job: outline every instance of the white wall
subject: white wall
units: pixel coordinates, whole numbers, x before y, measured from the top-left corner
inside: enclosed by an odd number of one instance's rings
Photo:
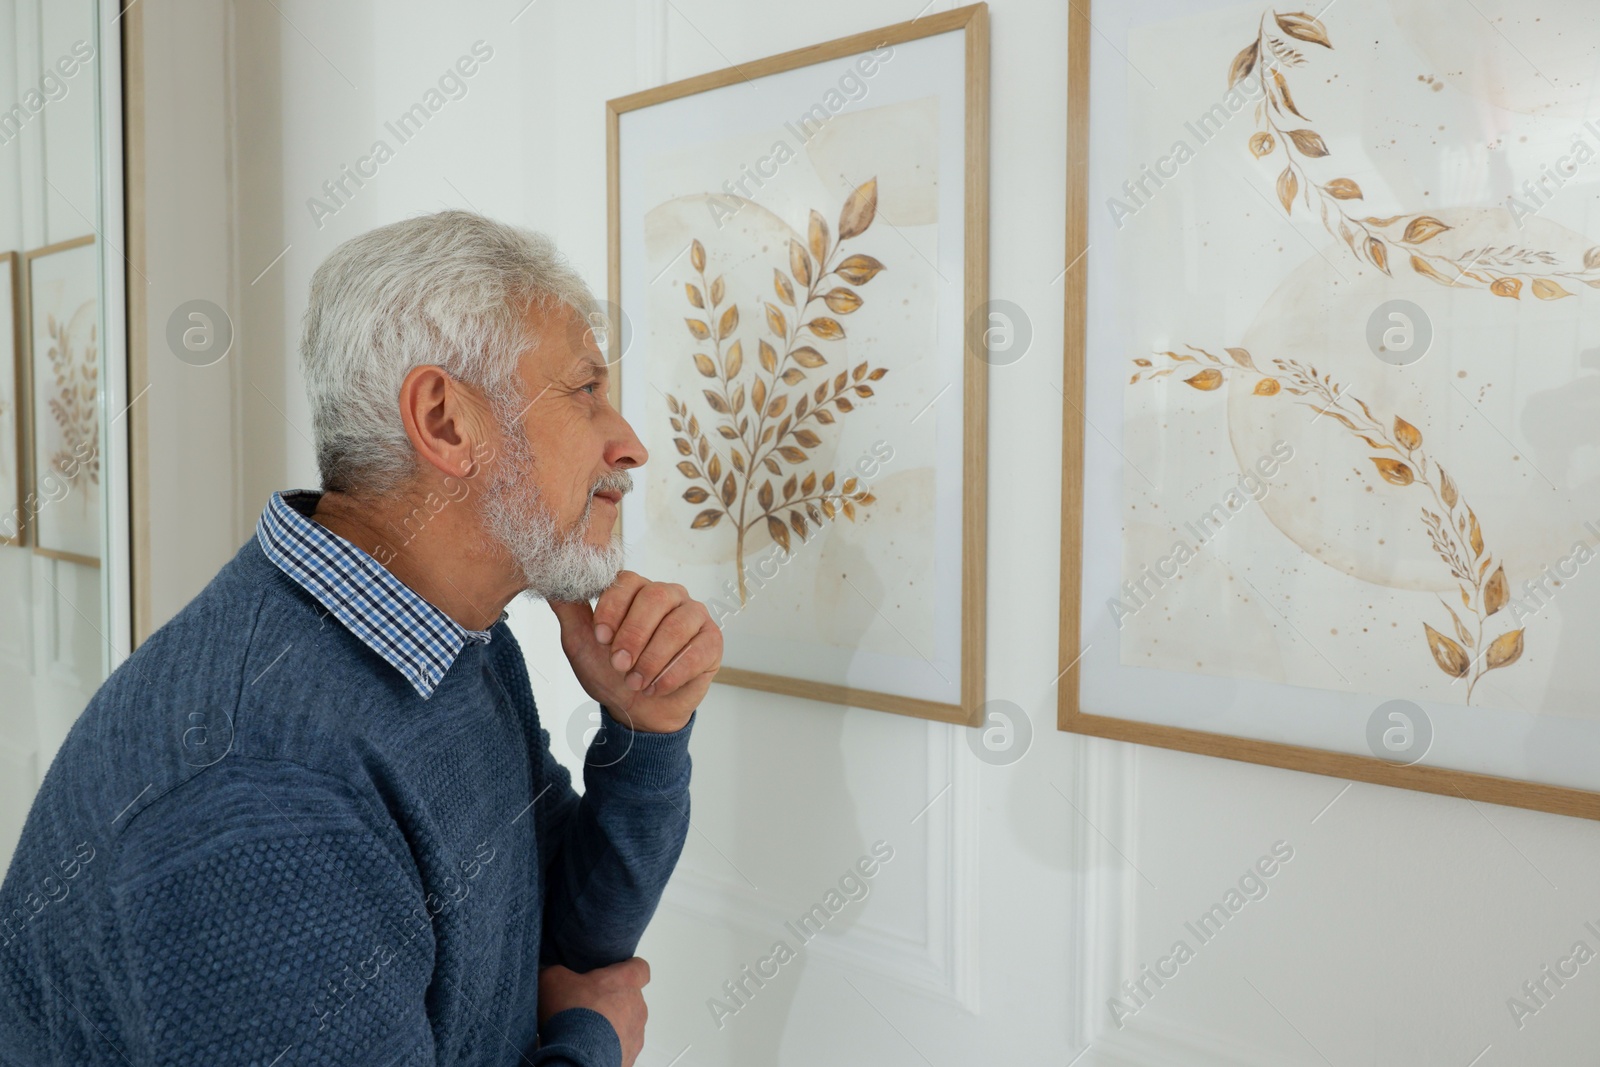
[[[697,729],[694,825],[680,870],[643,949],[654,969],[647,1064],[1212,1064],[1542,1065],[1592,1062],[1600,1025],[1600,975],[1579,974],[1519,1031],[1505,1005],[1522,984],[1600,926],[1600,827],[1585,822],[1064,735],[1054,731],[1061,354],[1067,5],[1051,0],[1000,0],[993,4],[992,294],[1021,304],[1034,319],[1033,351],[991,375],[988,695],[1017,702],[1033,717],[1034,745],[1017,765],[994,768],[972,758],[963,729],[722,687],[712,689]],[[230,360],[241,447],[234,548],[274,488],[316,485],[307,411],[293,356],[310,271],[343,238],[411,213],[458,205],[550,232],[598,288],[604,286],[606,247],[603,100],[637,89],[917,15],[916,3],[832,0],[782,7],[714,0],[482,0],[478,3],[253,1],[193,8],[227,36],[230,81],[218,85],[200,68],[181,68],[154,171],[189,175],[178,135],[195,108],[209,137],[224,99],[236,114],[228,184],[239,346]],[[896,849],[871,890],[719,1031],[705,1004],[879,838]],[[452,102],[321,229],[305,203],[480,37],[496,49],[463,100]],[[1111,1026],[1105,1001],[1158,957],[1276,841],[1295,849],[1262,900],[1250,904],[1120,1031]],[[514,614],[546,719],[559,726],[581,702],[544,607],[520,605]],[[227,226],[205,199],[204,228],[152,217],[151,232],[204,249],[228,248]],[[151,460],[190,462],[179,424]],[[198,588],[220,560],[198,557],[173,588]],[[176,27],[178,4],[148,4]]]

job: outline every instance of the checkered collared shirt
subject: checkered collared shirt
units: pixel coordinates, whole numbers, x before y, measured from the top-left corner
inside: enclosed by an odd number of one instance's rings
[[[267,557],[322,604],[355,635],[401,673],[426,701],[467,642],[489,644],[492,632],[468,630],[413,591],[367,553],[310,518],[322,493],[314,490],[275,491],[257,523],[256,538]],[[508,618],[503,610],[496,624]]]

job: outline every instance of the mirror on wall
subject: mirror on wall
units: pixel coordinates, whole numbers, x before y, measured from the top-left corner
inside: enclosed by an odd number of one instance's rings
[[[0,0],[0,870],[7,864],[33,796],[59,745],[96,689],[129,652],[126,472],[127,409],[122,194],[120,21],[115,4],[81,0]]]

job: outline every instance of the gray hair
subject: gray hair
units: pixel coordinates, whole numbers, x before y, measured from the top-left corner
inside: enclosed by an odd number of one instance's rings
[[[383,494],[404,486],[416,473],[419,465],[398,412],[401,381],[413,367],[432,364],[485,392],[501,422],[524,403],[516,374],[520,355],[533,344],[522,317],[532,304],[550,312],[565,304],[589,322],[597,304],[588,286],[544,234],[500,223],[467,211],[449,210],[385,225],[342,243],[314,272],[303,326],[301,362],[312,413],[318,466],[324,491]]]

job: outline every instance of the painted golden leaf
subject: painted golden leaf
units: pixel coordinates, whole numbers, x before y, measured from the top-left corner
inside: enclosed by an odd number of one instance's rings
[[[691,525],[691,529],[706,529],[714,526],[719,522],[724,512],[718,509],[707,509],[702,511],[696,516]]]
[[[1274,69],[1272,72],[1275,85],[1284,105],[1289,111],[1302,119],[1307,117],[1299,112],[1294,102],[1286,81],[1280,70]]]
[[[1298,192],[1298,180],[1292,170],[1286,167],[1282,172],[1277,180],[1276,189],[1280,201],[1288,213],[1292,213],[1292,204]]]
[[[1367,248],[1369,255],[1374,263],[1387,274],[1390,273],[1387,261],[1387,247],[1384,242],[1375,237],[1368,239]]]
[[[794,430],[794,438],[802,447],[813,448],[819,446],[821,442],[819,437],[814,431],[803,428]]]
[[[1441,482],[1441,496],[1446,506],[1453,509],[1458,501],[1458,493],[1454,482],[1441,466],[1439,470]]]
[[[716,455],[712,455],[707,466],[707,472],[708,480],[714,483],[721,477],[722,471],[720,457]],[[706,442],[702,439],[702,446]]]
[[[1523,637],[1524,632],[1521,628],[1501,635],[1492,642],[1485,653],[1486,670],[1491,670],[1510,665],[1519,659],[1524,647]]]
[[[1198,372],[1184,381],[1197,390],[1206,391],[1214,390],[1223,384],[1224,378],[1221,372],[1211,368],[1207,368]]]
[[[697,486],[693,486],[686,490],[683,495],[683,499],[692,504],[697,504],[702,503],[709,498],[709,494],[704,488]]]
[[[730,450],[730,457],[733,468],[742,473],[746,471],[746,462],[743,454],[739,449],[735,448]],[[734,439],[737,439],[736,434]],[[723,428],[732,429],[727,427]]]
[[[802,494],[808,496],[815,490],[817,479],[814,471],[808,472],[800,487]]]
[[[1522,283],[1520,279],[1512,277],[1501,277],[1494,280],[1489,287],[1491,293],[1498,296],[1516,299],[1520,297]]]
[[[1468,507],[1469,527],[1469,541],[1474,553],[1474,558],[1482,557],[1484,547],[1484,541],[1479,523],[1472,509]]]
[[[1332,46],[1323,24],[1319,19],[1304,12],[1296,12],[1281,14],[1275,12],[1274,17],[1283,31],[1296,39],[1321,45],[1331,50]]]
[[[1457,614],[1446,605],[1450,613],[1455,632],[1457,637],[1463,645],[1469,648],[1473,647],[1474,643],[1471,636]]]
[[[770,510],[774,501],[774,493],[770,480],[764,480],[762,485],[757,494],[758,498],[758,502],[764,511]]]
[[[812,256],[819,265],[825,262],[828,238],[828,227],[820,213],[814,209],[810,211],[808,227],[808,241]]]
[[[743,410],[745,399],[745,386],[741,383],[735,389],[731,396],[730,403],[732,410],[731,414],[737,415]]]
[[[758,356],[761,367],[768,373],[776,372],[776,357],[775,350],[766,340],[760,340],[758,346]]]
[[[831,490],[835,483],[835,473],[830,471],[823,476],[822,487],[825,491]]]
[[[704,272],[706,264],[706,257],[704,247],[698,239],[691,240],[691,262],[694,268],[698,272]]]
[[[790,260],[791,272],[795,279],[803,286],[809,286],[812,280],[811,261],[804,247],[797,241],[790,239]]]
[[[781,469],[776,460],[769,455],[762,459],[762,465],[764,466],[774,474],[781,474]]]
[[[705,304],[700,289],[692,283],[685,283],[685,286],[689,302],[696,308],[704,308]]]
[[[778,448],[777,451],[783,458],[791,463],[797,464],[805,462],[806,458],[805,452],[801,449],[797,447],[784,445]]]
[[[1237,54],[1230,65],[1228,81],[1228,88],[1232,88],[1240,81],[1249,75],[1254,68],[1257,56],[1257,44],[1254,41]]]
[[[864,398],[875,395],[875,391],[869,385],[859,384],[852,387],[852,391],[857,395]]]
[[[752,403],[757,412],[758,412],[765,406],[767,391],[766,382],[758,377],[754,383],[751,390]]]
[[[795,306],[795,300],[793,288],[787,277],[778,269],[774,267],[774,287],[777,294],[783,302],[791,307]]]
[[[1585,268],[1591,270],[1600,269],[1600,246],[1595,246],[1588,249],[1584,254],[1583,261]]]
[[[878,273],[887,268],[872,256],[861,254],[853,254],[845,259],[836,269],[837,273],[852,285],[862,285],[867,283]]]
[[[835,340],[842,339],[845,335],[843,328],[836,320],[822,315],[804,324],[814,335],[825,340]]]
[[[781,520],[775,516],[767,515],[767,522],[768,531],[772,538],[784,548],[787,553],[790,549],[790,545],[788,529]]]
[[[829,412],[819,408],[814,414],[815,419],[822,424],[832,424],[835,420],[834,416]]]
[[[791,526],[800,537],[804,540],[807,533],[807,525],[803,516],[797,510],[791,510],[789,514]]]
[[[1256,158],[1262,158],[1272,153],[1275,147],[1275,141],[1271,134],[1265,131],[1261,131],[1254,134],[1249,141],[1249,149]]]
[[[853,503],[847,500],[843,502],[842,509],[847,518],[854,523],[855,517],[855,511]]]
[[[736,484],[734,474],[730,471],[725,478],[722,485],[720,497],[725,506],[731,507],[736,497]]]
[[[1240,365],[1253,371],[1257,369],[1254,364],[1253,360],[1248,351],[1239,347],[1229,347],[1224,349],[1234,361]]]
[[[709,339],[710,335],[709,327],[703,322],[699,320],[690,318],[686,318],[685,320],[692,335],[698,340],[702,340]]]
[[[838,228],[839,238],[843,240],[857,236],[869,228],[875,216],[876,202],[876,178],[863,182],[847,200],[841,211]]]
[[[1252,391],[1254,395],[1265,396],[1271,396],[1279,393],[1281,387],[1279,382],[1275,378],[1267,377],[1258,382]]]
[[[1394,434],[1397,441],[1410,452],[1421,446],[1422,438],[1420,432],[1416,427],[1397,415],[1394,420]]]
[[[1411,484],[1414,480],[1413,472],[1409,466],[1397,460],[1381,457],[1369,457],[1385,480],[1397,486],[1405,486]]]
[[[830,520],[835,519],[835,511],[833,503],[831,499],[824,497],[820,503],[821,508],[825,516]]]
[[[794,496],[798,489],[798,477],[792,473],[785,483],[782,490],[783,499],[786,503]]]
[[[1322,137],[1314,131],[1309,129],[1286,130],[1286,134],[1301,153],[1306,156],[1314,158],[1321,157],[1328,155],[1329,151]]]
[[[690,443],[684,438],[678,437],[673,439],[673,443],[679,454],[687,456],[692,454],[692,449]]]
[[[1492,615],[1501,609],[1509,601],[1509,586],[1502,566],[1497,567],[1484,588],[1483,594],[1486,614]]]
[[[693,360],[697,369],[703,376],[713,378],[717,376],[717,372],[714,364],[708,356],[696,352],[693,356]]]
[[[767,407],[766,414],[766,418],[776,418],[783,413],[787,406],[788,398],[787,394],[779,394],[773,398]]]
[[[1358,184],[1347,178],[1338,178],[1324,185],[1324,189],[1336,199],[1343,200],[1361,199],[1363,194]]]
[[[842,287],[836,287],[824,295],[824,300],[829,309],[838,314],[848,314],[859,308],[862,304],[861,298],[852,290]]]
[[[1549,279],[1543,278],[1535,278],[1530,286],[1534,295],[1544,300],[1554,300],[1573,295],[1559,284]]]
[[[862,362],[851,370],[851,381],[859,381],[866,374],[868,367],[867,362]],[[1135,360],[1136,363],[1140,361]]]
[[[719,413],[731,415],[733,413],[730,409],[727,402],[719,395],[710,390],[703,390],[703,394],[711,408]]]
[[[725,291],[724,280],[720,274],[712,283],[710,289],[710,295],[713,306],[718,305],[722,303]]]
[[[787,337],[787,321],[780,309],[769,303],[765,303],[768,329],[775,335],[781,337]]]
[[[699,469],[691,460],[683,460],[676,465],[678,470],[687,477],[692,479],[700,477]]]
[[[728,350],[725,359],[725,364],[727,368],[727,378],[732,379],[737,377],[742,369],[742,341],[735,340]]]
[[[1417,244],[1423,243],[1452,228],[1434,217],[1422,215],[1411,220],[1406,227],[1402,238],[1406,243]]]
[[[1453,677],[1460,678],[1465,677],[1470,669],[1470,659],[1459,644],[1435,630],[1424,622],[1425,633],[1430,649],[1440,669]]]
[[[786,385],[792,386],[802,381],[805,376],[803,372],[797,368],[791,367],[784,371],[780,378]]]
[[[726,339],[737,327],[739,319],[737,304],[730,306],[722,315],[718,324],[718,340]]]
[[[813,369],[825,366],[826,360],[817,350],[809,346],[803,346],[792,350],[791,357],[803,367]]]
[[[1455,280],[1441,273],[1425,260],[1414,254],[1410,258],[1410,265],[1415,272],[1445,286],[1454,286],[1458,284]]]

